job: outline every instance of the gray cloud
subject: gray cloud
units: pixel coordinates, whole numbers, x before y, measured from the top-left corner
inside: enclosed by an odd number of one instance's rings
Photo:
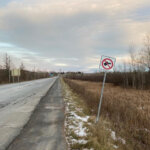
[[[128,51],[128,44],[133,40],[138,43],[142,37],[137,37],[143,35],[147,31],[149,31],[148,27],[150,20],[145,23],[141,22],[137,22],[131,17],[130,13],[137,10],[140,6],[142,7],[149,2],[146,0],[143,3],[132,0],[129,7],[128,3],[114,0],[110,1],[110,3],[93,1],[93,2],[86,0],[84,4],[79,0],[70,2],[61,0],[57,3],[45,0],[43,2],[31,0],[24,0],[20,2],[16,1],[9,4],[4,7],[0,8],[0,42],[9,43],[15,45],[15,48],[8,49],[9,52],[16,53],[26,62],[29,64],[33,61],[41,64],[42,69],[42,62],[47,68],[54,67],[58,68],[63,67],[66,69],[77,70],[79,69],[86,70],[90,69],[95,70],[92,66],[96,66],[97,61],[92,61],[87,58],[95,58],[95,56],[99,57],[103,54],[113,56],[127,55]],[[146,28],[141,29],[141,25]],[[134,26],[136,31],[133,31]],[[26,50],[26,53],[22,52]]]
[[[20,47],[24,47],[32,50],[38,52],[44,51],[46,54],[51,55],[55,57],[61,57],[65,52],[65,56],[70,56],[70,55],[79,57],[84,55],[90,50],[91,42],[90,35],[91,37],[92,32],[95,32],[97,22],[99,23],[103,21],[103,16],[100,15],[102,14],[85,12],[69,16],[60,15],[55,17],[51,19],[51,15],[44,20],[38,22],[30,22],[30,16],[26,18],[24,18],[24,14],[20,15],[19,13],[15,14],[10,14],[6,16],[4,16],[3,20],[3,24],[6,24],[5,29],[6,34],[9,35],[9,42],[14,43],[16,45]]]

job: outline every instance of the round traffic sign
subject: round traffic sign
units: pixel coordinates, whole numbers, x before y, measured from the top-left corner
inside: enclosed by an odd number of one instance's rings
[[[112,60],[109,58],[105,58],[102,62],[102,66],[105,70],[109,70],[113,68],[114,65]]]

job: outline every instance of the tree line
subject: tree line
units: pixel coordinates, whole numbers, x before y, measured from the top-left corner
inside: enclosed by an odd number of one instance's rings
[[[3,65],[0,65],[0,84],[11,82],[12,82],[11,71],[12,68],[13,70],[13,63],[10,56],[6,53],[3,59]],[[45,78],[49,77],[49,73],[47,72],[36,71],[34,70],[35,71],[30,71],[26,70],[24,65],[22,62],[19,68],[21,73],[20,80],[21,81],[27,81],[37,79]],[[15,80],[17,80],[16,77]]]

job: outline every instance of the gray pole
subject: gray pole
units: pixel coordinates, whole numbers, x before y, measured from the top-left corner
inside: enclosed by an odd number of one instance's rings
[[[11,81],[11,73],[10,60],[10,56],[9,58],[9,84]]]
[[[14,75],[13,77],[13,84],[14,82]]]
[[[104,86],[106,78],[106,74],[107,74],[105,71],[104,76],[102,87],[101,92],[100,100],[98,108],[98,112],[96,120],[96,124],[98,122],[100,117],[100,113],[102,101],[103,96]]]
[[[11,74],[10,67],[9,69],[9,84],[11,81],[10,80]]]

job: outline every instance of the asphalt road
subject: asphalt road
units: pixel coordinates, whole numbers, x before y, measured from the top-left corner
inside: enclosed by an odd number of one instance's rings
[[[57,78],[56,77],[54,78],[44,79],[31,81],[18,83],[12,84],[0,85],[0,150],[5,150],[6,148],[12,141],[16,136],[20,134],[20,132],[24,126],[29,120],[30,117],[32,113],[35,109],[41,98],[46,94],[49,89],[54,83]]]
[[[65,119],[64,112],[65,108],[62,96],[61,84],[59,78],[48,92],[45,97],[43,97],[33,113],[29,121],[21,132],[19,136],[8,146],[7,150],[65,150],[67,149],[64,131],[64,117]]]

